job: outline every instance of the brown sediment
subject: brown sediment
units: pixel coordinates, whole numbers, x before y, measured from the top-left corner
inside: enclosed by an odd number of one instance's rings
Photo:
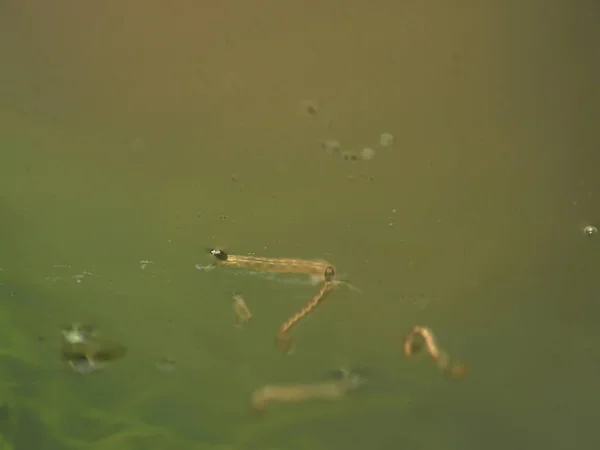
[[[257,412],[265,412],[269,403],[276,402],[285,402],[289,403],[306,401],[311,400],[336,400],[345,396],[348,392],[356,390],[363,382],[361,378],[353,374],[348,374],[341,380],[324,382],[309,384],[287,385],[266,385],[255,390],[252,395],[251,402],[251,408]]]
[[[439,349],[435,338],[432,332],[429,328],[421,326],[415,326],[404,339],[403,346],[404,353],[406,357],[411,357],[419,353],[424,349],[430,356],[438,368],[448,375],[453,378],[463,378],[468,370],[467,366],[462,363],[453,362],[445,351]]]

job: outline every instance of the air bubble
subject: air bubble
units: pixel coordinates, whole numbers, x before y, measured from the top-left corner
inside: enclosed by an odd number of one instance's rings
[[[594,226],[593,225],[589,225],[585,227],[584,227],[583,231],[586,236],[593,236],[597,234],[598,233],[598,229]]]
[[[395,139],[393,135],[390,133],[385,132],[380,135],[379,142],[380,146],[384,147],[388,147],[392,145],[393,144]]]
[[[327,139],[321,143],[321,146],[326,152],[331,154],[339,152],[341,145],[339,141],[334,139]]]
[[[361,152],[361,159],[366,160],[372,160],[375,156],[375,150],[371,148],[364,148]]]

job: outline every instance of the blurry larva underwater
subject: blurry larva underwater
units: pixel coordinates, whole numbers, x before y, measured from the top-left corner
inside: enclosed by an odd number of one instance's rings
[[[127,348],[118,341],[102,338],[92,327],[76,324],[63,328],[63,342],[61,348],[61,359],[67,363],[73,371],[82,374],[94,373],[105,369],[110,363],[122,358],[127,354]]]

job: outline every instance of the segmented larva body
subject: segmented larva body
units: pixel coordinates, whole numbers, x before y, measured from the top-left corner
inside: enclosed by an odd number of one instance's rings
[[[326,261],[285,258],[271,258],[255,256],[231,255],[219,249],[211,249],[210,253],[215,258],[217,267],[221,267],[244,270],[255,272],[267,272],[285,274],[305,274],[310,276],[323,284],[319,292],[299,311],[293,315],[282,324],[276,340],[277,346],[289,353],[293,350],[294,345],[289,332],[298,322],[318,306],[325,298],[329,292],[342,283],[357,289],[346,281],[336,280],[336,269]]]
[[[325,300],[326,296],[338,285],[334,282],[326,282],[317,294],[299,311],[286,320],[281,326],[276,341],[276,345],[283,350],[289,353],[293,350],[294,346],[290,333],[291,328],[295,326],[300,320],[306,316],[321,303]]]
[[[353,374],[349,374],[340,380],[308,384],[288,385],[266,385],[255,390],[252,395],[251,402],[252,409],[257,412],[265,412],[268,404],[272,402],[288,402],[290,403],[311,400],[336,400],[345,397],[349,392],[354,391],[360,387],[364,381],[357,375]]]
[[[265,272],[287,274],[304,274],[315,277],[320,278],[324,281],[331,281],[335,276],[336,272],[334,267],[326,261],[320,260],[312,260],[289,258],[271,258],[247,255],[231,255],[219,249],[214,249],[209,252],[216,258],[217,266],[235,269],[246,270],[256,272]]]

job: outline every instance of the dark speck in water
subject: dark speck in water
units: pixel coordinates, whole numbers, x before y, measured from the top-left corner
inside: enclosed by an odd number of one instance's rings
[[[166,372],[171,372],[175,370],[176,368],[176,364],[175,360],[165,357],[161,357],[156,363],[156,368],[161,371]]]

